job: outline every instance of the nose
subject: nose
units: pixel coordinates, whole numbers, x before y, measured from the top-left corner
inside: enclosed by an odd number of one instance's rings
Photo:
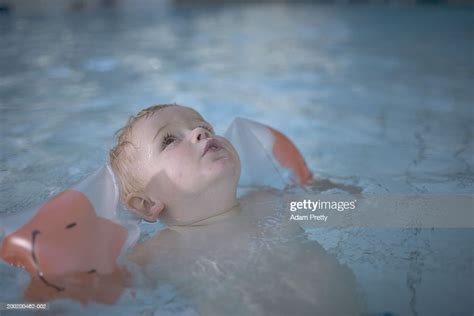
[[[210,137],[211,137],[211,133],[205,129],[200,127],[193,129],[191,136],[191,141],[192,139],[193,143],[197,143]]]

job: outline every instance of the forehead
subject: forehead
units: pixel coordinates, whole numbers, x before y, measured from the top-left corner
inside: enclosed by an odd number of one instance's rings
[[[154,113],[148,118],[151,120],[156,119],[154,120],[164,121],[168,122],[173,120],[177,121],[200,120],[204,119],[199,113],[193,109],[187,107],[181,106],[170,106],[162,109]]]
[[[180,106],[169,106],[161,109],[144,118],[137,121],[133,129],[135,134],[150,136],[155,133],[156,133],[157,129],[165,125],[171,124],[188,123],[199,121],[204,121],[203,117],[197,112],[191,108]]]

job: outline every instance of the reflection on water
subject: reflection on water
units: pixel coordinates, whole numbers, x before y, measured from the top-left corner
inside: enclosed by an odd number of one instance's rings
[[[474,308],[472,299],[474,294],[472,288],[473,273],[472,266],[473,259],[472,244],[474,240],[474,230],[470,228],[461,229],[439,228],[430,229],[408,228],[397,228],[383,229],[358,227],[345,229],[319,228],[308,231],[310,238],[319,242],[343,264],[349,265],[356,275],[359,282],[363,285],[370,311],[389,311],[395,315],[469,315]]]
[[[338,183],[339,189],[353,188],[355,193],[421,193],[426,192],[473,193],[473,112],[472,7],[328,6],[282,4],[193,7],[159,5],[152,9],[119,2],[115,8],[93,10],[87,7],[75,13],[59,14],[54,10],[46,15],[15,12],[0,15],[0,66],[2,73],[0,80],[0,186],[1,212],[16,212],[35,205],[76,182],[104,162],[114,132],[123,125],[129,115],[150,104],[177,102],[195,107],[222,132],[236,115],[257,119],[279,128],[298,145],[315,174]],[[279,292],[292,284],[275,274],[279,266],[296,265],[306,260],[331,262],[331,254],[337,258],[323,281],[349,279],[353,273],[363,289],[370,313],[388,312],[399,315],[472,314],[472,230],[377,230],[366,228],[341,230],[320,229],[308,231],[309,236],[324,248],[295,238],[296,247],[290,247],[290,241],[281,241],[291,256],[299,256],[301,262],[290,262],[283,252],[267,252],[268,241],[261,236],[251,241],[245,257],[219,258],[225,268],[243,274],[241,287],[234,288],[234,294],[242,296],[253,279],[283,300],[290,298]],[[110,313],[128,315],[144,312],[193,315],[193,308],[179,295],[184,291],[168,280],[160,280],[155,288],[138,287],[126,293],[116,307],[93,305],[87,310],[94,314]],[[205,298],[221,284],[211,253],[193,261],[198,292]],[[15,269],[0,264],[0,280],[12,288],[0,292],[0,302],[16,301],[28,281],[27,276]],[[261,276],[245,275],[246,268],[231,266],[239,260],[270,268]],[[83,314],[82,306],[59,300],[53,304],[58,315],[63,309]],[[314,189],[331,190],[332,182],[320,182]],[[250,253],[251,249],[263,252],[262,262]],[[306,247],[311,247],[311,254],[295,253]],[[222,286],[232,292],[231,282],[227,280]],[[201,280],[210,271],[212,278]]]

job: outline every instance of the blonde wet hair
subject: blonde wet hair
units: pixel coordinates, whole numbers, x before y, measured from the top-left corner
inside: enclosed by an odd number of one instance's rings
[[[139,120],[149,117],[165,107],[178,106],[178,104],[159,104],[148,107],[142,110],[135,115],[130,117],[125,125],[115,133],[117,141],[116,145],[109,151],[109,163],[118,181],[120,188],[120,195],[122,202],[126,205],[126,197],[131,193],[138,192],[143,189],[143,185],[138,177],[133,172],[129,172],[131,166],[134,162],[132,150],[136,149],[135,145],[131,142],[131,135],[133,127]]]

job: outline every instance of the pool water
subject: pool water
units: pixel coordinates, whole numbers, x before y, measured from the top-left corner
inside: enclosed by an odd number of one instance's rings
[[[316,178],[358,188],[365,194],[447,194],[472,196],[474,179],[473,112],[473,6],[328,6],[308,4],[238,4],[194,6],[173,2],[164,2],[144,7],[119,1],[115,6],[74,11],[66,10],[15,11],[0,15],[0,70],[0,147],[0,183],[1,215],[30,208],[79,181],[104,163],[115,132],[124,124],[128,116],[151,104],[176,102],[196,108],[222,133],[235,116],[248,117],[278,128],[293,140],[305,157]],[[307,235],[351,269],[364,293],[369,315],[472,315],[474,298],[472,289],[473,223],[460,228],[390,228],[358,227],[339,229],[329,227],[307,228]],[[194,314],[193,308],[177,294],[172,285],[165,283],[152,289],[136,288],[135,298],[126,294],[116,306],[90,305],[89,313],[141,314]],[[13,287],[7,291],[0,289],[0,302],[18,301],[28,279],[26,274],[0,264],[0,281]],[[60,314],[61,310],[83,313],[81,304],[58,300],[50,312]]]

